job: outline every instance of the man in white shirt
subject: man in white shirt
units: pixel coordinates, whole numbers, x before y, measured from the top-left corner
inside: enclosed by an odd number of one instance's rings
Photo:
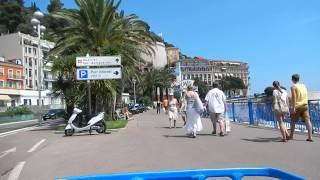
[[[217,121],[219,122],[220,130],[220,136],[224,136],[224,128],[225,130],[224,121],[224,114],[226,111],[226,97],[224,93],[224,92],[219,89],[218,88],[219,85],[215,82],[213,82],[213,89],[210,90],[207,94],[205,98],[206,102],[208,105],[208,109],[210,114],[210,118],[212,122],[213,126],[213,130],[212,134],[216,135],[216,125]]]

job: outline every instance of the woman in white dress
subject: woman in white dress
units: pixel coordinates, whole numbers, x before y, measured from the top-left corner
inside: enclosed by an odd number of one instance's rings
[[[194,93],[193,88],[192,86],[188,86],[187,91],[185,95],[186,105],[186,115],[187,113],[186,122],[186,129],[188,133],[189,136],[193,138],[197,138],[196,137],[197,132],[201,131],[203,128],[199,112],[197,112],[196,108],[196,104],[199,99],[199,95],[195,92]]]
[[[168,112],[167,110],[169,116],[170,126],[171,129],[173,127],[176,128],[176,122],[178,118],[178,101],[173,97],[173,93],[169,93]]]
[[[275,114],[279,124],[283,142],[287,142],[288,138],[289,138],[289,134],[284,123],[285,116],[288,116],[289,114],[289,104],[287,92],[283,89],[281,87],[279,82],[278,81],[274,81],[273,84],[274,88],[272,100],[272,108]]]

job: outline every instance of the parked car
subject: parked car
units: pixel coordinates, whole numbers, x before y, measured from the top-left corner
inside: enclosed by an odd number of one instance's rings
[[[50,109],[47,113],[43,115],[43,119],[45,120],[50,119],[55,119],[59,117],[63,117],[66,116],[66,111],[63,109]]]

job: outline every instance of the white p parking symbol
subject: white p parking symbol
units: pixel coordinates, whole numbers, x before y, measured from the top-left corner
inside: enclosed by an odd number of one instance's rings
[[[88,78],[88,70],[80,70],[79,72],[79,76],[81,79],[85,79]]]

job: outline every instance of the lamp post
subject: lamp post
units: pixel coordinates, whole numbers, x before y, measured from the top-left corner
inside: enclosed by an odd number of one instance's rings
[[[38,99],[39,115],[39,119],[38,121],[40,126],[42,123],[42,103],[41,99],[42,81],[41,77],[42,73],[42,60],[40,52],[41,52],[41,37],[46,29],[46,27],[42,25],[41,24],[40,20],[44,17],[44,15],[41,11],[37,11],[33,13],[33,17],[31,20],[31,24],[32,24],[34,29],[37,33],[38,37],[38,54],[37,52],[38,58],[37,69],[38,81],[37,85],[38,93]]]
[[[134,106],[136,103],[136,99],[135,86],[136,81],[137,80],[133,79],[134,91]]]

